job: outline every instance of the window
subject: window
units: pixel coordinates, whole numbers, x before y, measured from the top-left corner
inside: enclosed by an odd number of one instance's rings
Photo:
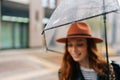
[[[56,0],[42,0],[42,6],[46,8],[47,7],[53,9],[56,7]]]

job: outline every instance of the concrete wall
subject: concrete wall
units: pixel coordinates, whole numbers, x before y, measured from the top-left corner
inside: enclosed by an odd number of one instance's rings
[[[43,35],[41,35],[42,29],[43,31],[43,23],[42,23],[44,16],[44,7],[43,9],[41,0],[37,0],[33,1],[35,0],[30,0],[30,5],[29,6],[30,10],[28,11],[30,11],[29,15],[30,19],[29,32],[29,47],[40,47],[44,45]]]

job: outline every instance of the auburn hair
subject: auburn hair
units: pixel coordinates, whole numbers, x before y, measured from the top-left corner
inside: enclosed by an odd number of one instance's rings
[[[108,75],[106,74],[107,68],[107,62],[106,61],[98,51],[97,49],[96,42],[95,44],[94,40],[90,39],[87,39],[87,43],[88,49],[87,47],[88,52],[89,64],[90,67],[96,71],[96,73],[100,75],[101,76],[105,77]],[[63,58],[60,70],[60,78],[58,79],[63,80],[70,80],[68,79],[73,80],[74,80],[74,76],[77,75],[77,74],[79,70],[79,63],[74,61],[70,54],[69,53],[67,49],[67,41],[65,47],[65,52]]]

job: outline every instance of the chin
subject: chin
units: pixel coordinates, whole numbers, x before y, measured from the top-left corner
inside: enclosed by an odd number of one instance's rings
[[[72,59],[76,62],[80,62],[80,59],[74,59],[76,58]]]

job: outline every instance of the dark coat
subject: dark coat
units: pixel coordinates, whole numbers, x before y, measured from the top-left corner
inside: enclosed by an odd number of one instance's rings
[[[120,80],[120,65],[118,64],[114,61],[111,62],[113,63],[111,63],[115,72],[116,80]]]
[[[116,80],[120,80],[120,65],[119,65],[113,61],[112,63],[111,63],[115,72],[115,74]],[[81,69],[78,74],[75,76],[74,80],[85,80],[83,75],[81,71]],[[97,80],[108,80],[106,78],[99,75],[97,75]],[[58,74],[60,79],[60,75],[61,73],[59,72]],[[71,80],[70,78],[69,80]]]

